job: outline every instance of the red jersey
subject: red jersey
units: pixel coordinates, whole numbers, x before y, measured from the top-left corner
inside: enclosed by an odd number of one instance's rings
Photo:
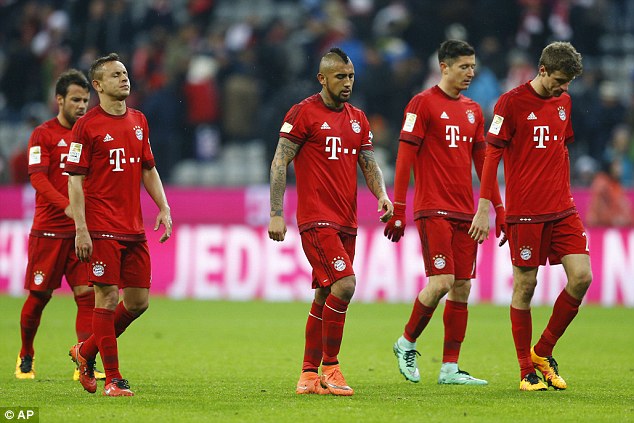
[[[418,94],[411,99],[405,110],[403,124],[399,139],[403,142],[407,142],[417,145],[418,149],[414,165],[415,186],[414,203],[414,217],[433,216],[444,216],[464,220],[472,220],[474,213],[474,203],[472,187],[472,156],[475,149],[484,148],[484,120],[480,106],[474,101],[462,95],[457,98],[452,98],[442,91],[437,85]]]
[[[88,228],[92,237],[145,240],[140,201],[140,187],[142,183],[142,169],[152,169],[155,164],[149,141],[149,130],[145,116],[139,111],[128,107],[126,113],[120,116],[110,115],[99,106],[92,109],[75,124],[66,167],[68,173],[86,175],[84,183],[86,218]]]
[[[29,156],[28,169],[28,175],[40,172],[44,174],[56,190],[68,200],[68,177],[64,170],[67,153],[72,137],[72,130],[61,125],[57,118],[53,118],[35,128],[29,140],[28,147]],[[63,208],[47,200],[42,193],[36,190],[35,203],[35,210],[31,234],[57,238],[61,237],[65,238],[72,237],[75,232],[74,221],[65,215]]]
[[[358,158],[361,150],[372,150],[372,135],[365,112],[345,102],[341,110],[332,110],[327,107],[318,93],[293,106],[286,115],[279,135],[301,146],[294,160],[298,200],[297,219],[300,231],[316,226],[326,224],[348,232],[355,233],[357,225],[357,168]]]
[[[570,168],[568,151],[566,144],[574,140],[571,119],[571,98],[566,92],[559,97],[545,98],[536,93],[528,82],[502,95],[494,108],[495,115],[487,136],[487,142],[505,148],[503,157],[506,185],[506,220],[511,223],[553,221],[576,211],[570,188]]]

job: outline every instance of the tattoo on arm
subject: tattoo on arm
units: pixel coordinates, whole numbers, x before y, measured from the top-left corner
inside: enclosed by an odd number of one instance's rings
[[[300,146],[292,142],[285,138],[280,138],[276,150],[271,166],[270,173],[270,216],[282,216],[283,208],[283,198],[286,187],[287,171],[287,167],[296,155],[299,150]]]
[[[387,196],[385,184],[382,173],[375,159],[373,150],[361,150],[359,157],[359,163],[367,185],[376,198],[380,198],[382,196]]]

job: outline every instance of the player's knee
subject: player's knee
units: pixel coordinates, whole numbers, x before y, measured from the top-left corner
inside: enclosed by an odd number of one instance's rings
[[[149,301],[145,300],[147,301],[135,302],[131,304],[127,305],[126,304],[126,309],[131,313],[137,315],[137,316],[143,314],[149,307]]]
[[[569,282],[573,291],[573,295],[577,297],[583,297],[588,289],[592,281],[592,273],[590,269],[584,269],[574,273],[570,278]]]
[[[350,301],[354,295],[356,284],[356,279],[354,275],[343,278],[337,281],[332,285],[331,289],[331,293],[337,297],[345,301]]]

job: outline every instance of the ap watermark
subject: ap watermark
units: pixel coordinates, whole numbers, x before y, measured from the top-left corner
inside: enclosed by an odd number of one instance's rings
[[[31,422],[39,423],[39,407],[0,407],[0,422],[14,422],[12,421],[21,422]]]

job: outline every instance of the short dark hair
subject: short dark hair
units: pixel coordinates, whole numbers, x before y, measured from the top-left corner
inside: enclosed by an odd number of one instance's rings
[[[582,57],[580,53],[579,54],[571,43],[558,41],[547,45],[543,50],[539,62],[539,66],[544,66],[548,74],[557,71],[561,72],[571,79],[579,75],[583,72]]]
[[[64,97],[67,95],[68,91],[70,85],[77,85],[87,90],[90,90],[90,85],[84,73],[76,69],[69,69],[60,75],[56,82],[55,89],[55,94]]]
[[[120,56],[116,53],[111,53],[105,56],[98,58],[91,64],[89,72],[89,77],[91,81],[101,78],[101,68],[105,63],[115,61],[120,61]]]
[[[475,55],[475,49],[468,43],[464,41],[451,39],[453,40],[447,40],[441,43],[438,52],[438,61],[446,63],[450,65],[459,57],[466,56],[470,56]]]
[[[348,56],[344,51],[337,47],[332,47],[329,51],[325,56],[327,56],[331,54],[329,53],[333,53],[337,55],[342,59],[345,64],[348,64],[350,60]]]

